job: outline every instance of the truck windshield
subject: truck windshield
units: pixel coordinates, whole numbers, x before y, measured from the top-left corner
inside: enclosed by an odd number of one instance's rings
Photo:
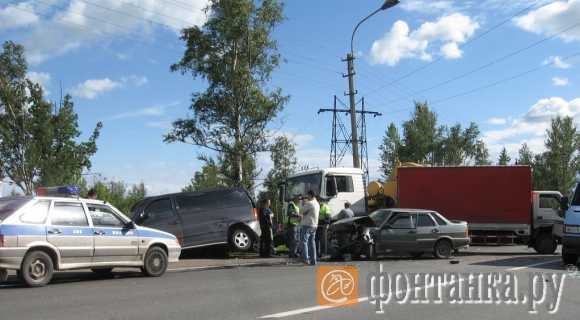
[[[313,190],[316,194],[320,193],[322,174],[320,173],[314,173],[316,174],[311,174],[294,177],[288,179],[287,182],[286,192],[285,199],[289,200],[296,196],[305,196],[309,190]]]
[[[580,206],[580,184],[578,184],[575,191],[575,194],[572,201],[572,206]]]
[[[0,198],[0,221],[4,220],[5,219],[13,213],[20,208],[30,200],[30,198],[23,197],[21,198],[6,198],[4,199]]]

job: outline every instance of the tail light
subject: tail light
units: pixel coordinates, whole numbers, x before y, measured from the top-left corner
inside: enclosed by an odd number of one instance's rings
[[[4,247],[4,235],[0,235],[0,247]]]
[[[252,211],[254,219],[256,220],[258,219],[258,215],[257,208],[253,208]]]

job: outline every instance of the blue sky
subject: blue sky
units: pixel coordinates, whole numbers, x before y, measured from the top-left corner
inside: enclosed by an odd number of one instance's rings
[[[511,1],[489,0],[474,1],[402,0],[400,5],[377,15],[360,27],[355,40],[358,97],[365,97],[367,108],[384,113],[382,117],[368,120],[368,142],[371,177],[377,177],[377,149],[389,121],[399,125],[408,118],[414,100],[430,100],[442,124],[477,122],[494,160],[504,145],[514,158],[521,143],[526,141],[536,153],[542,151],[545,128],[555,115],[570,115],[580,122],[579,71],[580,57],[564,58],[580,51],[580,14],[580,0],[544,1],[519,0]],[[182,56],[183,46],[177,35],[184,26],[204,23],[206,0],[42,0],[28,1],[0,0],[0,41],[13,40],[25,45],[30,63],[30,78],[42,84],[49,93],[48,99],[58,100],[62,90],[73,95],[82,131],[87,137],[97,121],[103,121],[104,125],[91,171],[113,180],[121,179],[130,184],[143,181],[152,193],[178,191],[201,165],[195,158],[203,150],[187,145],[162,143],[162,135],[169,130],[171,121],[187,115],[191,93],[203,89],[205,84],[188,76],[170,72],[168,67]],[[381,1],[294,0],[285,2],[286,21],[273,34],[286,61],[274,74],[271,85],[280,87],[292,99],[270,128],[271,135],[288,135],[298,144],[298,161],[314,166],[328,166],[331,114],[317,115],[318,108],[331,106],[333,94],[346,102],[347,81],[341,75],[347,66],[341,60],[347,52],[352,28],[363,17],[381,5]],[[271,165],[267,153],[257,158],[265,173]],[[526,75],[485,88],[489,84],[532,70]],[[427,64],[425,68],[391,85],[393,81]],[[348,157],[342,165],[351,164]]]

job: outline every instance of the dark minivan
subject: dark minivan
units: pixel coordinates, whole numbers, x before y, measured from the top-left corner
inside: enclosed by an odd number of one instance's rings
[[[133,219],[137,224],[162,230],[174,234],[179,240],[183,249],[208,246],[229,244],[233,249],[241,251],[249,251],[257,241],[260,235],[259,223],[257,219],[257,210],[252,199],[247,191],[241,188],[227,188],[196,192],[186,192],[162,195],[144,198],[133,206],[132,211]]]

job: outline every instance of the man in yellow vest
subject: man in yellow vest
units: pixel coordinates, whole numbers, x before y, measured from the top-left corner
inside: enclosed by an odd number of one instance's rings
[[[300,196],[296,196],[293,200],[289,202],[287,209],[287,244],[289,251],[289,258],[297,258],[298,254],[299,234],[300,236],[299,228],[300,220],[301,222],[300,210],[298,205]]]
[[[319,197],[320,207],[318,225],[317,229],[316,238],[316,242],[317,252],[320,257],[327,254],[328,245],[327,244],[327,232],[331,219],[332,211],[328,203],[320,198]]]

